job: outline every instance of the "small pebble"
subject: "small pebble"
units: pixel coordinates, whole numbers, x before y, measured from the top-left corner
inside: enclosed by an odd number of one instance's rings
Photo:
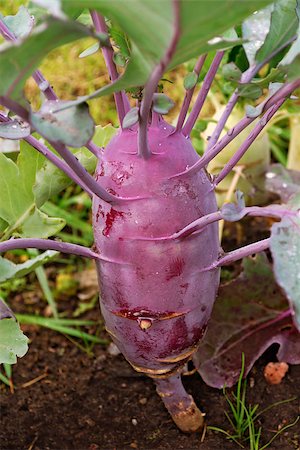
[[[136,419],[134,417],[132,420],[132,424],[135,426],[137,426],[137,422],[138,423]]]
[[[145,398],[141,398],[139,401],[139,402],[141,405],[145,405],[147,402],[147,398],[143,397]]]
[[[117,346],[112,342],[108,345],[107,351],[111,356],[117,356],[121,353]]]

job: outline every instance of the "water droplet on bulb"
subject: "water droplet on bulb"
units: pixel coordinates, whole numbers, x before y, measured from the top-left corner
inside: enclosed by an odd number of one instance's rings
[[[271,172],[267,172],[266,174],[266,178],[268,179],[272,179],[276,177],[276,174],[275,174]]]

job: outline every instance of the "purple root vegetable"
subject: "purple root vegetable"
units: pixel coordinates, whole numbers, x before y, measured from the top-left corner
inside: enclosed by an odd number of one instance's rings
[[[181,384],[180,371],[194,353],[205,331],[212,309],[219,283],[219,268],[204,272],[200,270],[216,261],[219,254],[218,225],[214,223],[209,225],[200,232],[181,239],[166,239],[198,218],[218,210],[211,180],[205,169],[183,179],[171,177],[193,165],[199,158],[188,139],[161,119],[148,128],[148,142],[152,153],[149,159],[145,160],[137,155],[137,129],[121,130],[109,143],[96,170],[96,178],[112,194],[122,197],[142,197],[142,199],[111,205],[94,196],[93,203],[93,222],[96,251],[105,259],[96,261],[101,290],[101,308],[107,330],[115,343],[134,369],[153,378],[157,385],[157,390],[178,427],[185,432],[195,431],[203,427],[203,416]]]

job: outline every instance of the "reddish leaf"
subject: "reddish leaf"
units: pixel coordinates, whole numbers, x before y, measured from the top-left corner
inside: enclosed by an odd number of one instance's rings
[[[231,387],[237,380],[240,373],[242,351],[245,355],[245,375],[249,372],[254,363],[265,350],[274,343],[278,343],[280,347],[277,356],[279,360],[294,364],[300,363],[300,334],[294,327],[287,300],[276,283],[273,275],[272,268],[264,253],[252,258],[248,258],[243,261],[244,270],[237,279],[222,286],[210,320],[207,333],[194,356],[194,363],[203,379],[210,386],[220,388],[225,385]]]

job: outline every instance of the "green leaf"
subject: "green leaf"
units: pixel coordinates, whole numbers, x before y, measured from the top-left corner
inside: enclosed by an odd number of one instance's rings
[[[123,124],[122,125],[124,129],[129,128],[136,124],[138,122],[139,118],[139,108],[137,107],[132,107],[125,116],[123,120]]]
[[[245,109],[247,117],[251,118],[255,118],[259,116],[263,111],[264,107],[267,102],[272,96],[274,94],[281,88],[282,84],[283,83],[270,83],[269,86],[269,91],[267,96],[264,101],[259,104],[259,105],[255,107],[251,105],[246,105]],[[253,83],[245,84],[246,88],[250,86],[254,91],[255,93],[255,86],[260,87]]]
[[[16,364],[17,360],[17,357],[23,357],[28,350],[28,345],[29,339],[24,335],[15,319],[4,319],[0,321],[0,333],[1,337],[0,344],[0,363]]]
[[[78,99],[75,103],[77,104],[88,99],[112,93],[120,90],[144,85],[152,72],[154,67],[161,59],[165,53],[172,39],[174,19],[171,0],[166,0],[162,2],[150,0],[132,0],[126,3],[125,9],[123,0],[108,1],[104,0],[76,0],[76,6],[96,9],[119,25],[130,39],[131,47],[130,59],[123,75],[115,82],[96,91],[92,94]],[[229,0],[225,2],[218,2],[218,8],[211,7],[211,1],[207,0],[200,1],[180,1],[181,15],[181,21],[180,25],[181,35],[174,57],[168,69],[170,69],[198,55],[209,51],[233,46],[238,42],[229,38],[223,38],[222,34],[242,20],[257,9],[270,3],[270,0],[256,0],[244,2],[236,2],[236,0]],[[62,0],[63,7],[68,6],[68,0]]]
[[[3,17],[0,13],[0,17],[9,29],[15,36],[17,38],[24,38],[29,35],[34,25],[34,21],[33,17],[29,14],[28,10],[23,6],[20,7],[16,15],[11,16],[11,15]]]
[[[120,28],[115,25],[114,25],[109,28],[110,35],[111,37],[114,42],[115,46],[118,47],[121,53],[125,58],[129,58],[130,56],[130,45],[128,39],[125,34]]]
[[[271,13],[273,8],[272,4],[262,10],[256,12],[244,21],[242,25],[242,35],[244,39],[250,41],[244,43],[243,46],[245,50],[249,64],[252,65],[255,61],[256,54],[258,50],[264,43],[265,39],[270,27]]]
[[[98,42],[89,47],[85,50],[79,54],[79,58],[83,58],[91,55],[95,53],[99,50],[100,46],[100,43]]]
[[[17,120],[13,120],[13,121],[6,123],[0,123],[0,138],[8,139],[17,140],[24,138],[30,135],[30,128],[29,124],[21,122]]]
[[[270,83],[279,82],[283,82],[284,80],[284,75],[280,72],[278,68],[272,68],[271,70],[266,77],[262,78],[253,78],[252,83],[261,87],[262,88],[266,88],[268,87]]]
[[[48,12],[54,16],[58,17],[62,17],[65,15],[64,14],[61,8],[61,1],[59,0],[32,0],[32,4],[33,3],[42,8],[47,10]]]
[[[198,76],[196,72],[190,72],[189,75],[188,73],[184,79],[184,88],[187,90],[194,88],[196,85],[198,80]]]
[[[225,64],[222,68],[222,73],[225,79],[228,80],[232,80],[236,81],[240,80],[242,74],[241,70],[237,67],[235,63],[231,62],[227,64]]]
[[[33,0],[29,0],[27,8],[28,8],[29,14],[33,16],[35,20],[35,24],[40,24],[45,18],[51,10],[51,14],[55,16],[63,17],[63,12],[61,11],[60,2],[49,0],[45,2],[42,0],[39,5]],[[85,25],[91,25],[91,18],[89,12],[87,11],[84,12],[84,15],[89,17],[89,21],[87,22],[80,17],[82,12],[82,8],[77,8],[72,5],[73,1],[72,3],[65,7],[64,11],[69,17],[73,19],[77,19]],[[57,13],[54,12],[56,7]],[[45,4],[49,4],[50,8]],[[42,3],[44,6],[43,8]]]
[[[293,80],[299,78],[300,68],[300,3],[298,3],[297,10],[299,25],[297,33],[297,39],[292,45],[288,52],[282,60],[279,66],[281,70],[287,74],[289,80]]]
[[[33,189],[37,206],[39,207],[52,197],[60,192],[71,184],[72,182],[67,175],[66,175],[49,161],[45,161],[44,163],[37,172],[36,179]],[[95,133],[92,139],[94,143],[100,147],[105,147],[118,130],[110,124],[104,127],[98,126],[95,129]],[[97,159],[90,151],[85,148],[82,148],[73,152],[81,164],[85,167],[88,172],[93,173],[96,167]],[[22,143],[21,146],[25,144]]]
[[[0,217],[8,224],[8,228],[5,232],[5,238],[9,237],[13,234],[24,237],[37,237],[46,238],[56,233],[63,228],[65,222],[59,218],[49,218],[37,209],[32,188],[35,181],[36,173],[40,168],[44,162],[44,157],[26,143],[23,143],[21,150],[16,163],[0,153],[0,190],[1,194],[0,199]]]
[[[5,43],[0,46],[0,57],[1,61],[0,70],[0,95],[7,96],[19,101],[22,97],[22,90],[27,79],[39,65],[42,60],[50,51],[59,46],[87,36],[92,35],[92,31],[78,23],[72,21],[56,19],[58,18],[48,18],[47,22],[41,25],[34,30],[28,38],[21,43]]]
[[[25,276],[26,275],[42,265],[54,259],[59,253],[57,252],[48,250],[34,258],[30,259],[23,263],[19,264],[15,264],[8,260],[4,258],[0,257],[0,283],[2,283],[13,278]]]
[[[173,108],[174,104],[174,103],[169,97],[164,94],[160,93],[155,93],[153,96],[153,110],[158,113],[161,114],[166,114]]]
[[[35,129],[51,142],[61,143],[73,147],[78,148],[84,146],[92,137],[94,133],[94,123],[92,118],[89,113],[88,105],[85,103],[55,112],[60,106],[64,106],[69,102],[63,101],[46,101],[38,112],[31,112],[31,123]]]
[[[264,43],[257,53],[256,56],[256,61],[261,62],[265,60],[270,54],[285,43],[296,34],[298,26],[298,20],[296,12],[296,0],[279,0],[274,3],[274,9],[271,15],[271,23],[269,32]]]
[[[278,223],[273,224],[271,231],[270,249],[271,251],[274,263],[274,271],[276,279],[278,283],[284,291],[295,314],[294,318],[295,324],[300,331],[300,218],[295,215],[294,217],[286,217]],[[300,200],[297,207],[300,209]]]
[[[117,52],[115,53],[114,54],[113,59],[116,65],[121,67],[125,67],[126,65],[126,59],[121,52]]]
[[[241,97],[243,97],[251,99],[255,99],[259,98],[262,94],[262,89],[258,86],[254,84],[250,83],[246,83],[248,84],[240,84],[238,88],[240,98]]]
[[[20,357],[24,356],[28,349],[28,343],[29,339],[24,335],[19,326],[12,312],[9,308],[0,297],[0,364],[13,364],[17,362],[16,356]]]

